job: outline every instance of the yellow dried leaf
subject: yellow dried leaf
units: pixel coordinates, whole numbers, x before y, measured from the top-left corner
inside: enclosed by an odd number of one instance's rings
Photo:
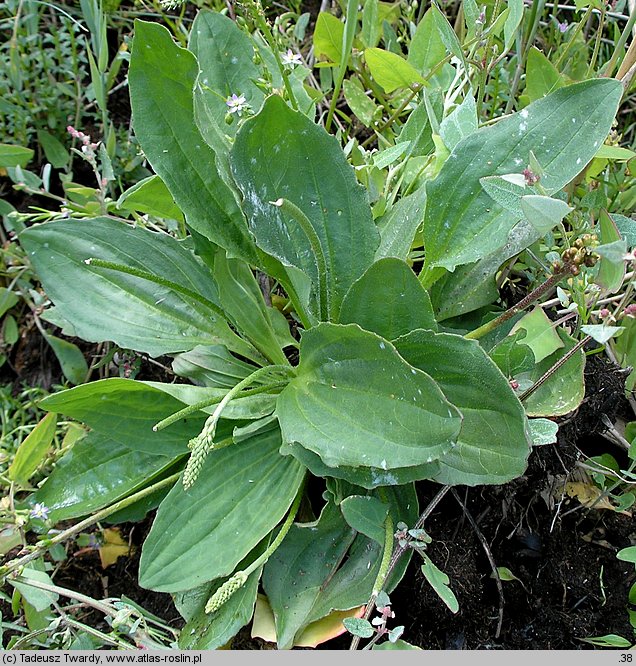
[[[119,530],[112,528],[107,528],[103,530],[102,538],[103,538],[102,544],[99,548],[99,552],[102,568],[105,568],[115,563],[119,557],[131,555],[133,551],[132,547],[121,536]]]

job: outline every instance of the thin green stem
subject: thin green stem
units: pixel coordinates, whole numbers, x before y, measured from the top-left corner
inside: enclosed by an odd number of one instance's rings
[[[60,543],[100,521],[117,512],[152,494],[157,491],[173,484],[178,480],[181,473],[177,472],[107,507],[49,539],[37,543],[34,550],[21,558],[8,562],[6,566],[0,569],[0,575],[5,575],[22,567],[28,563],[38,558],[48,549],[52,546]]]
[[[422,513],[414,526],[414,529],[422,529],[426,521],[442,499],[451,488],[451,486],[443,486],[434,497],[426,508]],[[386,575],[387,578],[394,569],[403,554],[409,548],[408,544],[413,538],[408,534],[405,539],[407,543],[403,546],[399,545],[393,549]],[[372,597],[368,602],[362,617],[368,620],[372,613],[376,597]],[[349,650],[356,650],[359,643],[359,638],[354,636]]]
[[[215,613],[238,590],[244,585],[250,575],[265,563],[277,549],[284,539],[293,524],[299,508],[303,495],[306,476],[301,483],[287,516],[276,537],[261,556],[259,557],[244,570],[235,572],[224,584],[220,586],[208,601],[205,607],[205,613]]]
[[[357,12],[358,4],[357,0],[348,0],[347,5],[345,25],[343,36],[342,51],[342,59],[337,71],[336,78],[327,117],[325,124],[325,129],[329,132],[340,93],[348,65],[354,40],[357,23]]]
[[[519,400],[522,402],[532,395],[537,390],[566,363],[571,358],[591,340],[591,336],[588,335],[580,341],[565,354],[538,379],[532,386],[519,396]]]
[[[605,5],[603,6],[599,18],[599,23],[597,31],[593,53],[587,70],[585,78],[591,78],[596,64],[600,48],[606,13]]]
[[[262,555],[246,568],[244,572],[248,576],[256,570],[267,561],[280,545],[289,531],[294,522],[302,500],[305,484],[305,480],[303,479],[285,520],[275,538]]]
[[[270,46],[280,74],[282,78],[285,89],[291,105],[294,110],[298,111],[299,107],[292,88],[287,71],[281,60],[277,42],[265,17],[261,11],[257,11],[255,21],[257,25],[263,33],[266,41]]]
[[[633,29],[636,24],[636,11],[632,11],[629,19],[623,30],[619,39],[614,47],[614,51],[602,74],[603,77],[611,77],[614,71],[617,62]]]
[[[390,563],[393,551],[394,531],[393,521],[389,512],[385,521],[385,540],[382,560],[376,578],[373,589],[373,596],[376,597],[383,588],[388,577]]]
[[[289,365],[273,365],[258,369],[233,387],[218,404],[213,413],[207,420],[202,431],[192,442],[192,452],[184,470],[183,485],[187,491],[196,481],[207,456],[214,447],[214,438],[218,422],[225,407],[244,389],[262,377],[273,372],[282,372],[288,376],[294,371]]]
[[[188,406],[169,416],[157,423],[153,427],[153,431],[157,432],[194,413],[221,402],[224,396],[216,396],[198,402]],[[248,389],[242,392],[242,397],[260,394],[279,387],[284,386],[288,383],[282,381],[264,385],[260,387],[256,387],[252,389]],[[273,366],[267,366],[268,369]]]
[[[165,287],[182,295],[192,299],[203,305],[209,309],[222,319],[227,319],[226,315],[220,307],[200,294],[177,283],[166,279],[144,270],[95,258],[90,258],[84,261],[88,265],[111,270],[134,276]]]
[[[481,110],[485,97],[488,78],[490,70],[490,53],[492,45],[492,35],[489,31],[484,49],[484,54],[482,70],[481,69],[476,105],[478,118],[481,114]],[[493,25],[498,17],[501,0],[495,0],[495,3],[491,20]]]
[[[318,281],[320,308],[320,320],[325,321],[335,319],[334,314],[331,310],[330,296],[327,284],[327,263],[320,239],[309,219],[301,209],[289,200],[280,197],[277,201],[271,203],[281,209],[281,211],[289,215],[299,224],[309,243],[316,262]]]
[[[575,28],[572,32],[568,41],[564,49],[554,64],[555,68],[560,71],[560,68],[565,60],[566,57],[578,36],[591,15],[594,6],[590,5],[581,20],[577,24]]]
[[[38,589],[63,596],[74,600],[80,603],[98,610],[104,614],[114,618],[119,612],[107,604],[92,598],[78,592],[52,584],[33,579],[23,575],[19,575],[12,579],[12,580],[29,586]]]

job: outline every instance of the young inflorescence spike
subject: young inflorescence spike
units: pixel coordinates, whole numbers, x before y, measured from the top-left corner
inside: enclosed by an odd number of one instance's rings
[[[232,595],[244,585],[247,580],[248,576],[244,571],[237,572],[222,585],[217,590],[208,601],[205,607],[205,612],[209,614],[215,612],[229,600]]]

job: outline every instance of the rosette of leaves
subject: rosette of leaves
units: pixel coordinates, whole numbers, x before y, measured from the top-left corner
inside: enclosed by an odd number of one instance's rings
[[[189,49],[179,48],[161,25],[137,21],[129,76],[135,135],[154,171],[153,192],[173,201],[184,216],[189,235],[181,240],[110,218],[72,219],[32,227],[20,237],[55,308],[49,317],[89,342],[107,341],[154,356],[173,355],[175,372],[194,384],[168,384],[115,378],[85,384],[48,397],[41,406],[87,424],[90,433],[64,457],[34,498],[49,507],[52,522],[86,515],[182,469],[191,460],[186,482],[151,496],[126,517],[137,517],[158,505],[157,517],[143,547],[139,583],[148,588],[172,593],[188,624],[182,634],[183,647],[210,649],[224,644],[251,618],[261,578],[275,617],[279,647],[290,647],[298,635],[333,612],[357,608],[372,595],[386,541],[381,535],[398,522],[413,526],[418,514],[414,482],[425,479],[444,484],[501,484],[523,474],[531,444],[527,414],[509,382],[510,349],[491,358],[487,347],[438,323],[495,301],[488,285],[501,263],[536,240],[534,232],[519,233],[523,215],[494,201],[481,185],[482,178],[510,173],[533,152],[546,168],[545,189],[554,194],[578,173],[577,160],[588,161],[609,130],[620,96],[620,84],[606,79],[564,87],[513,116],[462,138],[426,191],[428,202],[422,219],[427,261],[419,277],[405,260],[417,229],[394,213],[378,230],[365,194],[336,139],[314,122],[312,104],[293,108],[279,95],[265,96],[255,82],[254,47],[268,63],[272,54],[220,13],[200,12]],[[309,475],[326,479],[325,506],[317,517],[305,502],[281,542],[279,528],[297,506]],[[255,271],[278,282],[293,314],[286,316],[265,302]],[[241,122],[225,125],[225,98],[240,93],[255,113]],[[463,283],[475,291],[476,274],[485,286],[474,306],[464,299]],[[226,603],[205,614],[206,601],[217,591]],[[390,592],[404,572],[405,560],[384,586]],[[523,353],[523,370],[530,373],[536,364]]]

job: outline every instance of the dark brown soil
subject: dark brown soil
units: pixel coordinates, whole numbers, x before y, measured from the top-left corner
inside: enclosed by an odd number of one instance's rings
[[[497,637],[499,595],[484,548],[457,501],[448,495],[427,525],[434,540],[429,550],[430,557],[451,578],[451,585],[459,601],[460,611],[454,616],[437,597],[419,571],[419,557],[415,556],[404,580],[392,596],[396,609],[396,623],[405,625],[405,639],[428,649],[580,649],[587,646],[580,639],[614,633],[628,637],[632,634],[626,608],[628,590],[636,578],[633,565],[618,561],[615,556],[618,550],[631,544],[636,535],[632,517],[608,511],[580,510],[564,515],[577,505],[575,500],[559,503],[545,502],[551,493],[550,482],[553,474],[564,474],[556,451],[543,448],[535,452],[526,476],[506,486],[461,492],[460,497],[474,518],[489,547],[497,567],[507,567],[520,581],[503,581],[504,612],[501,634]]]

